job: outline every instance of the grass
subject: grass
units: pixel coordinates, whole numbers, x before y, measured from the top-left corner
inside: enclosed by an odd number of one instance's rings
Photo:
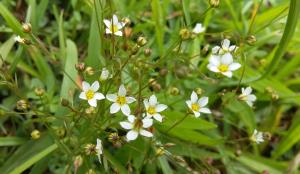
[[[222,173],[239,174],[266,173],[275,174],[286,173],[290,174],[299,173],[299,134],[300,124],[299,113],[300,99],[299,90],[300,80],[299,75],[300,1],[296,0],[264,0],[245,1],[221,0],[218,6],[212,6],[211,1],[175,0],[114,0],[60,1],[38,0],[18,1],[1,0],[0,5],[0,155],[0,171],[11,174],[20,173],[161,173]],[[135,119],[144,119],[143,114],[147,109],[142,101],[155,94],[159,102],[169,107],[161,113],[165,117],[161,123],[155,120],[149,130],[153,135],[152,139],[141,135],[134,141],[126,141],[127,130],[121,127],[119,123],[128,119],[122,112],[111,114],[110,109],[112,103],[106,99],[97,102],[97,107],[90,107],[87,101],[78,98],[83,89],[82,80],[92,84],[95,80],[100,83],[99,91],[105,95],[117,92],[120,85],[124,83],[128,94],[137,100],[129,106]],[[234,61],[242,66],[234,72],[232,78],[210,71],[206,66],[211,62],[212,48],[220,44],[226,38],[230,40],[231,44],[239,47],[236,52],[232,53]],[[212,114],[203,114],[197,119],[185,103],[189,99],[193,90],[201,97],[206,96],[210,99],[206,107],[211,110]],[[111,18],[113,14],[117,14],[119,20],[130,21],[122,30],[123,37],[112,34],[105,34],[106,27],[102,20]],[[241,90],[250,86],[257,99],[252,108],[242,99]],[[251,139],[254,129],[263,132],[263,142],[259,144]],[[198,35],[191,33],[196,23],[202,23],[206,30]],[[97,138],[102,140],[103,151],[99,160],[97,155],[100,151],[95,148]],[[110,73],[112,77],[105,80],[100,79],[104,66]],[[16,35],[24,38],[23,43],[15,40]]]

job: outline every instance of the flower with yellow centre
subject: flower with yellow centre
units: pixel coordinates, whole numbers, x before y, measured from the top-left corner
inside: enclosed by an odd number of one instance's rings
[[[125,25],[123,22],[119,22],[118,19],[119,18],[115,15],[112,16],[114,17],[110,20],[104,19],[103,21],[106,26],[106,34],[113,34],[118,36],[122,36],[123,34],[121,30]]]
[[[252,107],[254,102],[256,101],[256,96],[253,94],[251,94],[252,90],[252,88],[251,87],[246,87],[248,88],[242,88],[242,94],[238,96],[240,97],[237,97],[241,100],[245,101],[250,107]]]
[[[150,96],[149,100],[147,99],[144,100],[144,104],[146,111],[146,116],[149,118],[153,117],[156,120],[160,122],[162,122],[163,117],[161,117],[163,116],[159,113],[165,110],[166,108],[167,110],[167,105],[161,104],[157,101],[157,99],[155,95],[151,95],[153,96]]]
[[[152,126],[153,122],[153,120],[147,117],[141,120],[142,119],[136,118],[136,117],[132,115],[128,115],[128,121],[126,121],[120,122],[121,127],[127,130],[131,130],[126,134],[127,141],[135,140],[138,136],[139,134],[144,136],[147,137],[152,137],[153,135],[152,133],[147,130],[146,129]]]
[[[97,106],[97,100],[101,100],[105,98],[105,96],[101,93],[97,92],[100,86],[98,81],[96,81],[90,86],[91,85],[87,82],[83,81],[82,84],[82,90],[84,90],[80,93],[79,98],[84,99],[82,100],[87,100],[90,106],[95,107]]]
[[[200,113],[204,113],[209,114],[211,113],[210,109],[209,109],[205,107],[208,103],[208,97],[201,97],[199,100],[197,94],[193,91],[191,95],[191,100],[187,100],[186,103],[190,109],[191,109],[195,116],[195,117],[199,117],[200,115]]]
[[[114,102],[111,106],[110,109],[110,113],[112,114],[117,113],[121,108],[121,110],[126,116],[130,115],[130,108],[128,104],[132,103],[137,100],[136,99],[132,97],[127,97],[126,94],[127,92],[123,84],[119,87],[118,94],[108,94],[106,97],[109,101]]]
[[[216,46],[212,48],[212,53],[215,54],[219,54],[221,55],[227,53],[231,53],[237,50],[239,48],[235,45],[230,45],[230,40],[226,39],[224,39],[221,44],[221,48],[220,46]]]
[[[216,73],[220,73],[230,78],[232,77],[232,71],[234,71],[240,68],[242,66],[238,63],[233,61],[232,55],[230,53],[226,53],[222,55],[211,55],[211,56],[209,60],[209,65],[208,63],[207,68],[211,71]]]

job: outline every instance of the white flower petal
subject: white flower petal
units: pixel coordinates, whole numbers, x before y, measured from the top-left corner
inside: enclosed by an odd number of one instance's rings
[[[248,100],[251,101],[256,101],[256,96],[252,94],[251,93],[248,97]]]
[[[219,52],[220,48],[220,46],[216,46],[212,48],[212,52],[213,54],[217,54]]]
[[[154,135],[150,132],[142,129],[140,130],[140,134],[146,137],[151,137]]]
[[[193,91],[192,90],[191,99],[192,104],[193,103],[197,102],[198,98],[197,94]]]
[[[97,105],[97,101],[94,97],[93,99],[88,100],[88,103],[91,105],[89,106],[96,107]]]
[[[192,105],[192,101],[188,100],[187,99],[186,104],[187,104],[190,109]]]
[[[137,100],[133,97],[126,97],[126,103],[130,104],[131,103],[135,102]]]
[[[121,127],[125,129],[129,130],[133,128],[133,124],[128,122],[120,122]]]
[[[113,25],[117,25],[118,23],[118,17],[115,15],[114,14],[112,20],[113,20],[112,24],[113,22]]]
[[[127,116],[130,115],[131,109],[130,111],[130,107],[126,104],[125,104],[121,106],[121,110],[123,113],[123,114]]]
[[[225,38],[222,42],[222,44],[221,44],[223,49],[229,49],[230,44],[230,40],[226,39]]]
[[[216,65],[214,66],[219,66],[221,62],[220,58],[221,60],[221,57],[217,55],[211,55],[209,59],[209,64]]]
[[[157,103],[157,99],[155,95],[151,95],[149,99],[149,102],[150,106],[155,106]]]
[[[102,141],[101,140],[97,138],[96,143],[96,149],[98,154],[102,154],[103,152]]]
[[[106,97],[109,101],[114,102],[116,102],[117,98],[117,95],[115,94],[107,94]]]
[[[126,94],[126,89],[124,85],[122,85],[124,84],[120,85],[118,92],[118,96],[125,96]]]
[[[96,81],[91,85],[90,89],[94,91],[95,93],[99,88],[100,86],[98,81]]]
[[[86,100],[87,99],[86,96],[85,92],[81,92],[79,96],[80,99]]]
[[[203,28],[201,23],[197,23],[193,30],[193,33],[198,34],[204,32],[205,28],[204,26]]]
[[[244,101],[251,107],[253,106],[253,102],[252,102],[248,100]]]
[[[114,34],[118,36],[122,36],[123,35],[122,31],[118,30],[120,31],[115,32]]]
[[[128,132],[126,136],[127,140],[128,141],[135,140],[138,136],[138,132],[137,132],[133,130],[132,130]]]
[[[149,107],[149,103],[147,99],[146,98],[143,102],[146,109],[150,108]]]
[[[226,71],[228,72],[221,72],[222,74],[230,78],[232,77],[232,72],[230,71]]]
[[[206,105],[207,105],[208,101],[208,97],[201,97],[198,101],[199,106],[202,107]]]
[[[220,73],[220,71],[217,66],[210,64],[208,64],[207,67],[210,71],[218,73],[219,71]]]
[[[94,98],[97,100],[101,100],[105,98],[105,96],[101,93],[97,93],[99,92],[95,93]]]
[[[251,87],[247,87],[244,91],[243,93],[244,95],[248,95],[251,94],[252,90],[252,88]]]
[[[156,109],[155,107],[156,111],[157,112],[161,112],[168,108],[168,106],[163,104],[160,104],[156,105]]]
[[[113,32],[108,28],[106,28],[105,33],[107,34],[111,34]]]
[[[90,84],[88,82],[84,81],[82,83],[82,87],[83,91],[86,91],[90,89]]]
[[[113,103],[110,108],[110,113],[112,114],[117,113],[120,109],[120,105],[116,103]]]
[[[229,48],[230,53],[231,52],[235,50],[236,48],[236,46],[235,45],[231,45]]]
[[[200,108],[199,112],[210,114],[211,113],[210,109],[206,108]]]
[[[129,122],[134,123],[134,122],[136,118],[134,115],[128,115],[128,117],[127,117]]]
[[[153,115],[153,118],[158,121],[161,122],[162,122],[163,117],[158,113],[157,113]]]
[[[241,64],[234,62],[229,65],[229,70],[232,71],[239,69],[241,66]]]
[[[193,111],[196,118],[198,118],[200,116],[200,112]]]
[[[221,59],[221,63],[225,65],[230,65],[233,61],[232,55],[229,53],[224,53],[226,54],[222,55]]]
[[[145,118],[142,120],[143,124],[144,129],[145,128],[150,128],[148,127],[152,126],[153,122],[153,120],[149,118]]]
[[[103,20],[103,21],[107,28],[110,28],[111,26],[111,21],[110,21],[106,19]]]

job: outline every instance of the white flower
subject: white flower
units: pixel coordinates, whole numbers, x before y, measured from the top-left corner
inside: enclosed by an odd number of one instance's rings
[[[105,98],[105,96],[101,93],[97,92],[100,86],[98,81],[96,81],[90,86],[91,85],[87,82],[83,81],[82,84],[82,88],[83,92],[80,93],[79,98],[83,99],[84,100],[88,100],[89,105],[95,107],[97,106],[97,100],[101,100]]]
[[[104,19],[103,21],[105,24],[107,28],[106,29],[106,34],[113,34],[118,36],[122,36],[123,34],[121,30],[125,25],[123,22],[118,22],[118,17],[115,15],[112,16],[114,17],[110,20]]]
[[[261,142],[265,142],[264,141],[263,133],[258,131],[255,129],[251,137],[250,136],[250,140],[257,143],[258,144],[263,143]]]
[[[226,39],[224,39],[221,44],[221,48],[220,46],[216,46],[212,48],[212,53],[215,54],[224,54],[230,52],[236,51],[238,48],[238,47],[234,45],[230,45],[230,40]]]
[[[110,76],[110,74],[108,70],[104,67],[102,70],[100,77],[100,81],[104,81],[108,79]]]
[[[110,109],[110,113],[112,114],[117,113],[121,108],[121,110],[126,116],[130,115],[130,108],[128,104],[132,103],[137,100],[136,99],[132,97],[126,97],[126,90],[123,84],[119,87],[118,94],[108,94],[106,97],[109,101],[114,102],[111,106]]]
[[[122,127],[127,130],[131,130],[126,134],[127,141],[135,140],[138,136],[139,134],[144,136],[147,137],[152,137],[153,135],[153,134],[145,129],[149,128],[153,124],[153,120],[149,118],[139,119],[132,115],[129,115],[128,117],[128,121],[120,122],[121,127]]]
[[[197,34],[201,33],[205,31],[205,27],[204,26],[203,27],[201,23],[197,23],[193,30],[193,33]]]
[[[101,140],[97,138],[96,148],[96,152],[98,157],[99,162],[101,163],[101,155],[103,154],[103,150],[102,141]]]
[[[210,114],[211,113],[210,109],[209,109],[203,106],[206,106],[208,102],[208,97],[201,97],[199,100],[197,94],[193,91],[191,95],[191,100],[187,100],[186,103],[191,110],[192,110],[195,115],[195,117],[199,117],[201,112],[204,113]]]
[[[163,118],[159,112],[161,112],[165,110],[166,108],[167,110],[167,105],[161,104],[159,104],[155,95],[151,95],[153,96],[150,96],[149,100],[147,99],[144,100],[144,104],[146,111],[147,117],[149,118],[153,117],[155,119],[161,123]]]
[[[16,42],[24,44],[25,43],[25,39],[20,37],[21,36],[16,36],[14,39]]]
[[[248,88],[242,88],[242,94],[238,97],[239,99],[244,101],[251,107],[253,106],[253,102],[256,101],[256,96],[252,94],[251,95],[252,89],[251,87],[246,87]]]
[[[210,60],[209,58],[209,63],[207,66],[208,69],[213,72],[220,73],[230,78],[232,77],[232,71],[234,71],[240,68],[242,66],[238,63],[233,61],[232,55],[230,53],[226,53],[222,55],[211,55]]]

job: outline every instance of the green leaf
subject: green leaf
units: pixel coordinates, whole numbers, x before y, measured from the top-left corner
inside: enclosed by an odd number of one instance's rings
[[[26,139],[25,138],[17,137],[0,137],[0,146],[15,146],[20,145],[26,142]]]
[[[152,19],[155,23],[155,32],[156,40],[159,50],[159,54],[162,55],[163,55],[165,49],[163,44],[164,38],[164,22],[163,11],[161,7],[162,7],[161,2],[158,0],[153,0],[151,1],[152,15]]]
[[[49,136],[46,136],[38,140],[32,140],[23,145],[8,159],[0,169],[1,173],[10,174],[17,174],[21,173],[40,160],[51,153],[52,152],[57,149],[57,145],[53,143],[53,142]]]
[[[104,155],[108,160],[115,168],[118,172],[119,173],[123,174],[127,174],[128,172],[120,162],[110,154],[110,152],[104,149],[103,148],[103,153]]]
[[[4,19],[9,27],[16,33],[22,37],[23,35],[24,37],[24,34],[22,30],[22,26],[19,22],[13,15],[14,14],[10,13],[8,9],[0,2],[0,14]]]
[[[12,37],[3,43],[0,47],[0,55],[5,61],[9,53],[13,47],[14,43],[15,43],[14,36],[12,36]],[[1,59],[0,60],[0,68],[2,64],[3,63]]]

